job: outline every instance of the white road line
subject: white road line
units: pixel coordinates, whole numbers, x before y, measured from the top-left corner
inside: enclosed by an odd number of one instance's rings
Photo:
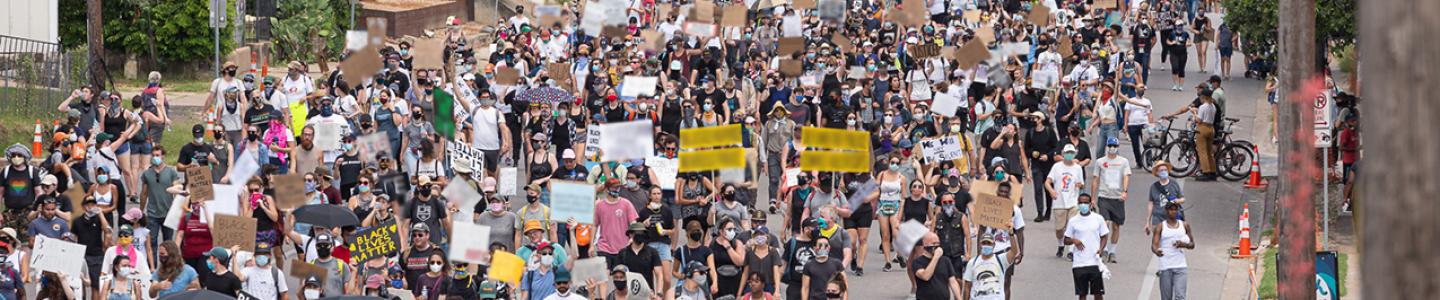
[[[1147,300],[1152,299],[1152,293],[1157,281],[1158,261],[1157,257],[1152,256],[1145,270],[1144,277],[1140,291],[1137,296],[1136,300]]]

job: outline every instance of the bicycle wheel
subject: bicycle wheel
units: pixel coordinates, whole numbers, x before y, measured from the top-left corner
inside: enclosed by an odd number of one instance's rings
[[[1225,146],[1221,151],[1217,153],[1217,165],[1220,169],[1221,177],[1233,181],[1241,181],[1248,177],[1252,161],[1255,157],[1252,153],[1251,149],[1239,144],[1232,143]]]
[[[1182,178],[1191,175],[1198,169],[1196,157],[1197,155],[1194,148],[1183,142],[1179,141],[1175,141],[1166,146],[1163,151],[1163,155],[1167,160],[1171,166],[1170,175],[1176,178]]]
[[[1154,162],[1161,160],[1167,160],[1164,152],[1161,147],[1146,147],[1142,152],[1143,159],[1137,159],[1140,160],[1139,165],[1143,166],[1147,171],[1154,167]]]

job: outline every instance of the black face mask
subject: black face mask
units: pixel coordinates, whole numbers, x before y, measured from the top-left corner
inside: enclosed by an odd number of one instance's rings
[[[690,231],[688,235],[691,240],[698,241],[702,239],[703,235],[704,234],[700,231]]]
[[[332,247],[330,246],[323,246],[317,245],[316,248],[316,253],[318,257],[323,258],[328,258],[331,256],[332,252]]]
[[[534,203],[538,201],[539,199],[539,197],[534,195],[528,195],[527,193],[527,202],[530,203]]]
[[[612,280],[612,284],[615,286],[616,290],[623,291],[627,290],[626,284],[626,280]]]
[[[427,197],[431,194],[431,190],[428,188],[418,188],[420,189],[416,189],[416,194],[421,197]]]
[[[257,133],[253,133],[253,132],[247,135],[247,140],[253,142],[259,140],[259,134]]]

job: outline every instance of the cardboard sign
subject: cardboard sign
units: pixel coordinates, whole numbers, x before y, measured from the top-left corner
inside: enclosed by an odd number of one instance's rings
[[[723,148],[717,149],[686,151],[679,152],[679,159],[678,172],[686,172],[710,171],[745,167],[745,158],[744,149],[740,148]]]
[[[926,43],[909,47],[910,53],[914,58],[921,59],[929,58],[937,56],[940,54],[940,46],[936,44],[930,43]]]
[[[792,3],[792,7],[795,9],[813,9],[817,7],[817,0],[794,0]]]
[[[784,57],[788,57],[798,52],[803,51],[805,42],[804,38],[792,37],[787,37],[778,39],[777,56]]]
[[[274,187],[275,193],[274,198],[278,209],[292,209],[304,205],[306,200],[304,188],[304,179],[303,174],[278,174],[274,176]],[[256,209],[262,209],[257,207]]]
[[[563,14],[565,9],[566,8],[558,5],[542,5],[540,6],[534,7],[533,11],[538,20],[537,25],[541,27],[550,27],[558,23],[564,22]]]
[[[996,181],[980,180],[971,181],[969,191],[973,199],[979,199],[983,195],[995,195],[1000,183]],[[1023,185],[1012,184],[1011,188],[1010,197],[1014,205],[1020,204]]]
[[[645,30],[640,33],[644,42],[640,44],[642,50],[649,51],[656,51],[662,48],[665,43],[664,36],[659,32],[652,30]]]
[[[897,16],[897,22],[906,27],[912,27],[924,25],[925,23],[929,21],[929,14],[924,1],[918,1],[914,3],[908,3],[901,5],[898,9],[892,8],[890,12],[893,15]]]
[[[399,245],[400,238],[397,226],[394,221],[390,221],[378,226],[365,229],[346,239],[345,244],[351,252],[352,257],[352,261],[364,262],[372,258],[387,256],[399,251]]]
[[[312,276],[316,277],[321,283],[326,282],[329,273],[327,269],[296,259],[298,260],[292,260],[290,268],[289,275],[293,276],[303,281]]]
[[[745,24],[748,11],[745,6],[738,4],[733,4],[725,7],[723,11],[721,23],[722,26],[731,27],[743,27]]]
[[[567,84],[572,78],[571,70],[570,68],[571,64],[565,63],[548,63],[546,66],[546,72],[548,75],[562,86],[570,86]]]
[[[518,83],[520,78],[520,74],[518,70],[508,67],[498,67],[493,71],[497,74],[493,77],[495,77],[498,84],[505,85],[514,85]]]
[[[452,222],[452,228],[448,258],[453,261],[459,261],[480,264],[488,264],[491,227],[457,220]]]
[[[256,245],[256,219],[249,216],[216,215],[212,222],[211,227],[212,240],[214,245],[227,248],[234,246],[238,246],[242,249],[248,250],[255,249]]]
[[[937,163],[954,159],[962,156],[965,154],[959,139],[957,136],[951,135],[942,137],[923,140],[919,143],[922,149],[923,156],[928,163]]]
[[[1073,55],[1073,44],[1072,37],[1068,36],[1065,36],[1060,39],[1057,51],[1061,55],[1062,59],[1067,59]]]
[[[990,43],[996,41],[996,36],[995,31],[993,26],[983,25],[975,30],[977,39],[986,43]]]
[[[739,123],[725,126],[714,126],[684,129],[680,130],[679,148],[684,149],[707,148],[722,146],[732,146],[742,143],[741,127]]]
[[[427,38],[425,39],[419,39],[413,42],[412,57],[414,58],[413,65],[415,69],[444,69],[443,57],[447,54],[444,51],[444,40],[439,38]]]
[[[715,3],[711,0],[698,0],[693,3],[691,11],[688,17],[688,20],[707,23],[713,23],[715,14]]]
[[[684,33],[697,37],[706,38],[716,36],[718,28],[715,24],[702,22],[685,22],[683,29]]]
[[[803,72],[803,65],[801,61],[787,58],[782,58],[779,63],[780,63],[780,73],[785,76],[790,77],[795,77],[800,76]]]
[[[1116,9],[1118,6],[1118,0],[1093,0],[1093,4],[1095,8],[1102,9]]]
[[[1012,226],[1011,222],[1013,218],[1014,208],[1014,203],[1008,199],[1002,198],[993,195],[983,194],[973,202],[972,213],[973,218],[977,224],[994,228],[1008,229]]]
[[[871,154],[867,151],[863,152],[849,151],[806,150],[801,152],[800,163],[800,170],[805,171],[848,172],[852,172],[861,173],[870,171],[870,160]]]
[[[234,62],[237,68],[237,74],[245,74],[251,72],[249,62],[252,62],[252,54],[251,47],[241,47],[237,48],[232,52],[231,56],[227,57],[227,61]]]
[[[85,263],[84,256],[87,246],[58,239],[49,238],[42,235],[34,236],[35,241],[31,251],[30,267],[37,270],[53,272],[66,275],[77,276],[84,275],[83,270]]]
[[[494,280],[509,283],[512,285],[518,285],[525,269],[524,262],[521,258],[510,252],[502,251],[498,251],[493,254],[488,271],[488,277]],[[410,292],[406,291],[404,293],[408,294]]]
[[[71,202],[72,206],[72,211],[78,211],[83,209],[83,202],[86,196],[85,190],[82,188],[70,188],[62,195],[68,198]]]
[[[1050,19],[1050,10],[1048,7],[1041,5],[1035,5],[1037,6],[1032,6],[1032,8],[1028,15],[1026,15],[1026,21],[1027,21],[1039,27],[1043,27],[1047,26]]]
[[[352,53],[340,64],[340,68],[343,74],[349,75],[347,78],[367,78],[379,72],[382,66],[382,62],[378,50],[375,46],[368,45]]]
[[[982,12],[979,10],[967,10],[963,12],[962,17],[965,21],[972,23],[978,23],[980,20]]]
[[[854,52],[855,46],[851,38],[838,33],[832,35],[830,41],[836,45],[843,52]]]
[[[972,40],[961,47],[957,53],[956,62],[956,66],[962,69],[969,69],[990,58],[990,53],[982,41],[976,40]]]
[[[579,223],[594,224],[594,217],[596,194],[595,185],[587,184],[580,182],[552,180],[550,194],[552,203],[550,221],[566,222],[573,217]]]

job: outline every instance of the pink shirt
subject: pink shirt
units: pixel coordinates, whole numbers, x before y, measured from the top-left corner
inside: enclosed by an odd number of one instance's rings
[[[629,242],[626,233],[630,223],[638,219],[638,215],[630,201],[620,197],[616,197],[617,202],[609,203],[605,199],[597,200],[594,219],[598,228],[598,240],[595,244],[599,253],[616,254],[626,247]]]

